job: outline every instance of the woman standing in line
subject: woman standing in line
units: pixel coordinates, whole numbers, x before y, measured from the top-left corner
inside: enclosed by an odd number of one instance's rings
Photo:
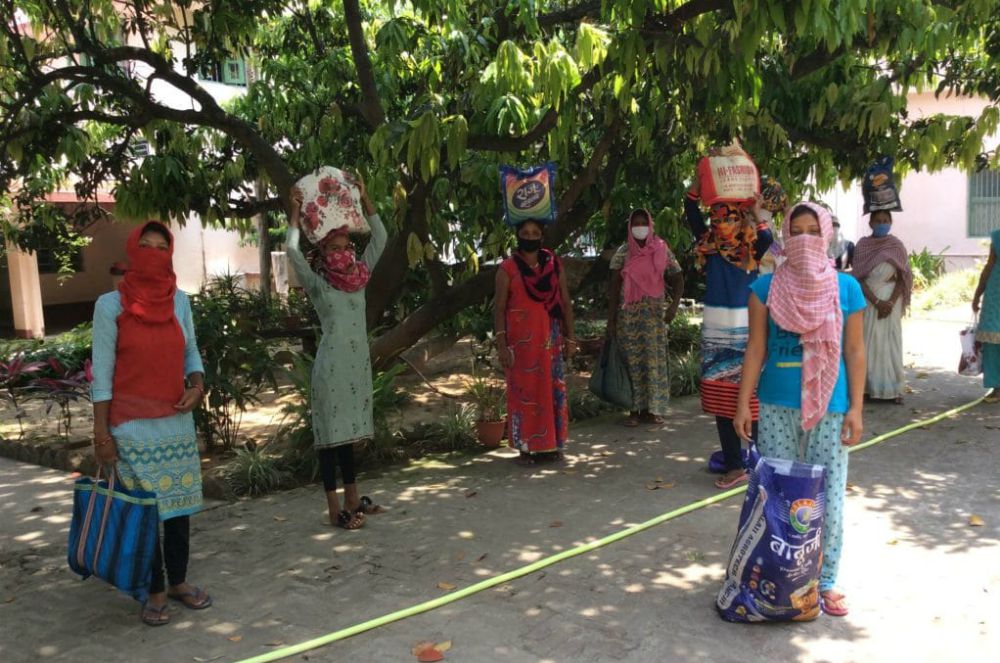
[[[163,531],[156,543],[149,597],[140,610],[140,619],[149,626],[166,625],[170,620],[166,599],[173,598],[189,609],[200,610],[213,605],[210,595],[186,581],[190,547],[190,515],[198,511],[202,503],[201,464],[192,412],[204,398],[203,365],[198,351],[189,297],[177,288],[172,263],[174,240],[168,228],[157,221],[136,228],[128,237],[126,248],[128,264],[116,291],[102,295],[96,302],[93,321],[92,382],[95,457],[100,466],[113,465],[126,488],[155,492]]]
[[[986,402],[1000,402],[1000,269],[997,269],[998,253],[1000,253],[1000,228],[991,232],[991,250],[987,261],[982,270],[972,303],[973,311],[979,315],[976,337],[976,342],[981,344],[982,350],[984,387],[991,389],[986,398]]]
[[[845,616],[848,612],[844,595],[836,589],[843,534],[843,503],[847,480],[848,448],[861,439],[865,365],[863,329],[864,295],[856,279],[836,271],[826,253],[833,226],[829,212],[815,203],[800,203],[793,208],[782,229],[785,259],[772,275],[764,275],[753,284],[749,307],[749,335],[734,427],[743,440],[753,437],[752,397],[756,390],[760,403],[759,452],[764,456],[821,465],[826,468],[825,513],[823,531],[823,559],[819,585],[822,609],[831,616]]]
[[[892,218],[889,211],[875,211],[870,218],[871,236],[862,238],[856,245],[853,266],[853,276],[858,279],[867,302],[864,318],[864,338],[868,356],[865,395],[871,399],[889,401],[902,405],[905,382],[902,340],[902,319],[909,306],[913,284],[913,276],[907,252],[902,242],[891,234]]]
[[[350,530],[363,528],[366,515],[378,513],[383,509],[366,496],[360,498],[356,480],[354,444],[373,437],[372,373],[367,335],[365,287],[369,279],[370,269],[378,260],[386,244],[387,233],[367,193],[363,179],[358,175],[352,181],[360,190],[363,209],[371,229],[371,238],[360,261],[346,229],[332,231],[306,259],[300,249],[300,212],[303,196],[301,190],[293,189],[286,248],[292,267],[317,311],[322,327],[322,336],[312,370],[312,416],[314,445],[317,450],[331,524]],[[344,486],[344,503],[342,509],[337,495],[335,469],[339,464]]]
[[[610,263],[608,335],[617,334],[628,368],[633,390],[633,405],[625,425],[633,428],[641,423],[663,425],[670,397],[670,380],[668,358],[668,339],[669,325],[676,316],[684,286],[684,281],[680,266],[666,242],[655,234],[652,217],[646,209],[636,209],[630,214],[626,242],[620,246]],[[669,302],[665,302],[666,282],[670,285]]]
[[[494,321],[498,355],[506,375],[509,435],[510,444],[519,451],[518,463],[527,466],[538,460],[554,460],[560,458],[568,436],[568,411],[564,359],[575,352],[572,305],[560,260],[552,251],[542,248],[543,226],[532,219],[516,225],[517,250],[501,263],[496,275],[496,293],[494,305]]]
[[[717,430],[724,457],[726,472],[714,482],[718,489],[729,489],[747,480],[739,439],[733,426],[748,330],[747,306],[751,285],[759,276],[759,262],[772,244],[773,236],[766,223],[758,221],[762,211],[724,204],[711,205],[708,229],[699,206],[700,187],[697,175],[685,201],[685,215],[696,241],[695,250],[697,261],[706,278],[701,349],[702,356],[700,392],[703,411],[715,416]],[[751,402],[754,423],[757,417],[757,400],[752,397]]]

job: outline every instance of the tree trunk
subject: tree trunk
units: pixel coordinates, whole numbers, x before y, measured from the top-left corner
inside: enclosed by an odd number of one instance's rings
[[[266,305],[270,305],[271,299],[271,252],[272,248],[267,213],[262,211],[257,217],[258,242],[260,273],[260,285],[262,300]],[[257,200],[263,200],[266,195],[266,190],[261,180],[257,178],[255,186]]]

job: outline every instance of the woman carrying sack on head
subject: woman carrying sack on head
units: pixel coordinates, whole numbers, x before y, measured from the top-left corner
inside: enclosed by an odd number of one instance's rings
[[[997,267],[998,255],[1000,251],[1000,229],[991,232],[991,247],[988,259],[982,270],[972,303],[973,310],[979,317],[976,334],[976,343],[982,346],[983,383],[985,388],[991,389],[985,400],[991,403],[1000,402],[1000,271]]]
[[[213,604],[210,595],[186,581],[190,544],[190,515],[198,511],[202,503],[201,465],[192,413],[204,396],[203,366],[197,346],[189,297],[177,288],[172,263],[174,244],[169,228],[157,221],[136,228],[126,241],[128,264],[117,291],[102,295],[96,302],[93,323],[93,369],[92,397],[94,413],[95,458],[101,466],[114,464],[125,488],[155,492],[163,533],[156,543],[149,597],[140,610],[141,621],[153,627],[168,624],[167,598],[175,599],[189,609],[200,610]]]
[[[573,313],[566,280],[559,258],[550,250],[542,248],[543,227],[538,221],[528,220],[516,225],[517,250],[502,262],[496,274],[496,293],[494,305],[494,322],[498,356],[505,371],[507,390],[508,433],[511,446],[520,452],[516,462],[527,467],[538,460],[556,460],[560,458],[568,436],[568,410],[564,358],[572,357],[576,348],[573,327]]]
[[[684,281],[680,266],[666,242],[655,234],[652,217],[646,209],[636,209],[630,214],[626,242],[621,245],[610,262],[611,276],[609,287],[609,314],[607,333],[616,336],[626,361],[632,386],[633,404],[624,425],[633,427],[643,423],[663,425],[670,397],[670,380],[668,358],[668,327],[676,315],[684,287]],[[667,281],[670,285],[669,302],[665,300]]]
[[[864,338],[868,356],[865,395],[872,399],[902,404],[905,384],[902,339],[902,319],[909,307],[913,285],[913,276],[907,252],[902,242],[891,234],[892,217],[889,211],[876,211],[871,214],[870,223],[872,234],[858,241],[855,251],[852,275],[859,281],[867,303],[864,318]]]
[[[353,444],[373,437],[372,372],[367,334],[365,288],[368,282],[371,267],[377,262],[386,244],[387,233],[367,193],[363,179],[357,175],[350,181],[360,189],[362,207],[371,229],[371,238],[360,261],[346,231],[332,231],[306,258],[300,248],[300,213],[304,192],[293,188],[286,248],[292,267],[316,310],[322,326],[322,336],[311,373],[313,434],[326,496],[330,524],[352,531],[363,527],[367,516],[384,510],[369,498],[358,495]],[[337,495],[336,468],[339,464],[344,488],[343,509]]]
[[[698,264],[706,279],[701,348],[702,358],[700,392],[703,411],[714,416],[725,463],[725,473],[714,482],[718,489],[729,489],[747,480],[739,438],[734,431],[732,419],[735,414],[744,353],[747,339],[747,307],[750,285],[758,278],[760,261],[773,243],[773,234],[761,219],[762,209],[726,204],[715,204],[710,207],[710,223],[707,229],[699,204],[700,186],[697,176],[685,200],[685,214],[696,242],[694,250]],[[751,402],[756,422],[757,403],[755,397]]]
[[[753,439],[752,397],[756,390],[760,403],[758,448],[762,456],[821,465],[826,468],[825,519],[823,527],[823,562],[820,578],[821,607],[828,615],[841,616],[848,614],[843,594],[835,589],[843,538],[843,503],[847,480],[848,448],[861,438],[865,364],[863,329],[864,296],[855,278],[836,271],[826,252],[832,229],[830,213],[815,203],[801,203],[793,207],[782,229],[785,259],[772,275],[765,275],[753,283],[749,306],[749,334],[734,426],[742,440]]]

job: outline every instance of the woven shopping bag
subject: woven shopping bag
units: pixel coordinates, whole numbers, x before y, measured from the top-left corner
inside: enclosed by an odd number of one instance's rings
[[[590,391],[603,400],[614,405],[631,410],[633,406],[633,389],[626,362],[615,337],[607,339],[588,384]]]
[[[94,575],[143,603],[148,597],[154,552],[157,541],[159,520],[156,496],[152,492],[126,489],[117,479],[117,471],[112,471],[108,479],[102,481],[100,468],[96,477],[82,477],[75,482],[73,511],[68,544],[68,561],[70,568],[84,579]]]

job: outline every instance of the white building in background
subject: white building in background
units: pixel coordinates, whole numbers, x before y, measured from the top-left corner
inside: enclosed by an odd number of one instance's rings
[[[0,336],[12,335],[23,338],[38,338],[49,332],[60,331],[91,318],[94,300],[112,288],[110,269],[113,263],[125,260],[125,240],[135,224],[100,221],[86,231],[93,239],[74,261],[75,274],[59,279],[51,254],[45,251],[24,253],[11,246],[6,246],[6,261],[0,261]],[[199,217],[192,212],[182,225],[177,218],[169,221],[175,237],[174,263],[179,289],[193,293],[214,276],[225,274],[241,274],[249,286],[259,283],[259,261],[257,247],[246,244],[236,232],[203,228]],[[245,92],[248,80],[247,66],[242,59],[232,59],[199,76],[201,83],[214,98],[223,103]],[[176,108],[193,108],[196,104],[189,96],[160,80],[156,80],[151,91],[159,101]],[[81,204],[68,184],[65,189],[47,197],[51,204],[70,209]],[[109,192],[99,195],[98,205],[114,216],[114,198]],[[143,65],[135,65],[133,72],[140,77],[144,76]],[[139,144],[140,151],[149,147]]]
[[[893,213],[893,234],[900,238],[909,252],[919,252],[926,248],[932,253],[944,255],[948,270],[969,268],[988,256],[989,232],[1000,227],[1000,171],[991,170],[970,174],[955,168],[947,168],[935,173],[921,171],[908,173],[901,181],[897,178],[903,211]],[[822,196],[840,220],[845,236],[854,241],[869,234],[868,216],[864,216],[860,180],[846,191],[838,187]],[[939,114],[977,116],[989,102],[985,99],[968,97],[937,98],[929,93],[912,93],[908,99],[908,109],[911,121]],[[1000,136],[992,136],[983,149],[996,150]]]

